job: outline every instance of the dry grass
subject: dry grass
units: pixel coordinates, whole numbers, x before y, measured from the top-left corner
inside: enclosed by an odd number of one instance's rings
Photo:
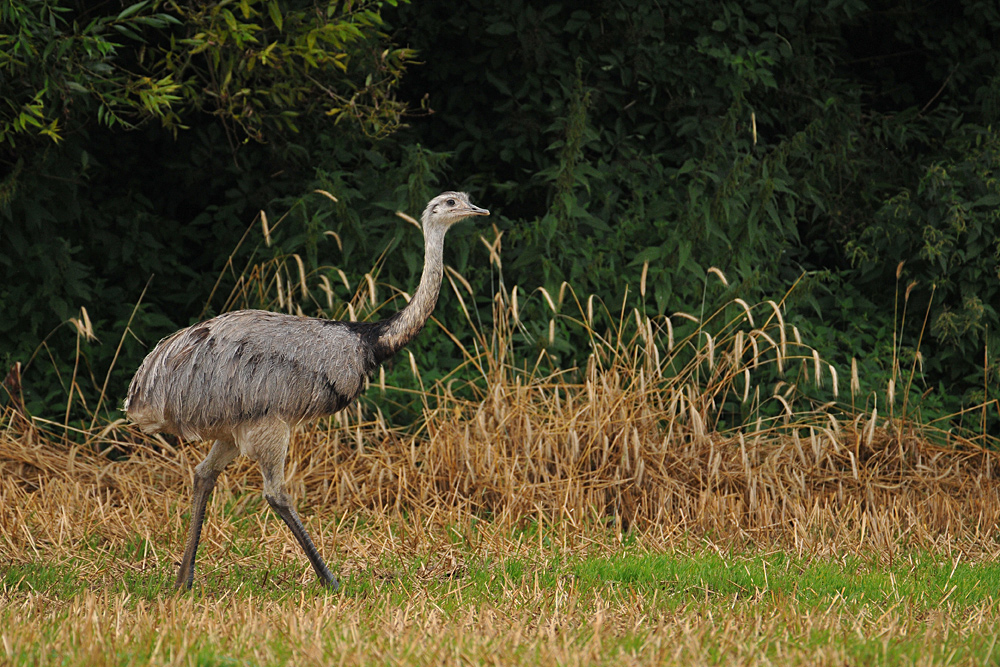
[[[471,560],[495,569],[502,560],[614,554],[630,543],[641,552],[685,552],[691,548],[743,554],[778,549],[800,558],[832,558],[850,554],[884,567],[913,552],[983,562],[996,558],[1000,509],[1000,458],[982,443],[928,431],[898,419],[805,401],[799,382],[839,392],[836,372],[800,341],[778,304],[731,303],[710,317],[651,321],[637,312],[609,317],[567,291],[558,298],[538,291],[561,326],[579,326],[592,342],[589,364],[574,371],[547,370],[546,352],[532,360],[514,359],[510,341],[520,329],[524,294],[501,292],[496,301],[495,330],[462,347],[467,383],[445,380],[425,387],[423,420],[408,431],[389,428],[378,411],[355,408],[297,433],[286,474],[316,543],[356,594],[305,596],[312,576],[289,533],[260,505],[257,470],[240,461],[222,476],[210,506],[196,578],[207,582],[202,596],[176,598],[158,590],[183,546],[190,472],[206,446],[145,437],[123,422],[99,425],[73,439],[9,406],[0,418],[0,561],[9,573],[25,565],[68,570],[87,587],[70,595],[26,589],[8,576],[0,606],[0,621],[19,619],[0,634],[8,658],[48,663],[63,655],[90,664],[176,664],[250,662],[261,664],[472,663],[550,664],[639,663],[841,664],[860,655],[835,637],[897,637],[892,649],[909,664],[942,664],[942,652],[907,648],[907,637],[944,644],[958,636],[966,643],[953,663],[993,656],[993,645],[976,634],[1000,618],[996,602],[931,610],[887,602],[876,609],[835,597],[826,608],[799,608],[790,601],[749,599],[709,608],[687,600],[665,607],[633,591],[576,588],[572,577],[540,586],[527,580],[497,579],[495,591],[471,605],[446,607],[443,601],[461,597]],[[121,581],[147,581],[146,596],[123,590]],[[721,425],[742,409],[739,428]],[[109,448],[126,454],[113,460],[99,453]]]
[[[979,650],[978,659],[988,662],[997,638],[983,635],[983,620],[997,617],[996,605],[982,606],[957,615],[944,608],[916,618],[894,609],[874,617],[836,600],[822,609],[804,612],[788,605],[737,604],[712,616],[697,604],[684,605],[652,617],[644,599],[597,596],[582,602],[570,586],[553,592],[521,596],[511,590],[512,600],[456,614],[443,611],[429,593],[418,589],[406,604],[395,603],[388,594],[369,599],[323,597],[304,599],[291,614],[287,603],[259,600],[250,605],[237,597],[199,600],[169,597],[156,600],[130,600],[128,596],[87,592],[63,603],[29,596],[19,604],[26,612],[19,624],[1,632],[7,646],[38,646],[39,662],[82,664],[159,664],[362,665],[376,662],[419,665],[464,664],[580,664],[795,665],[889,664],[896,653],[907,664],[976,664],[956,648],[937,649],[967,643]],[[870,649],[859,654],[839,642],[824,639],[855,636],[878,638]],[[914,634],[927,644],[900,640]],[[782,640],[769,645],[762,638],[778,636]],[[62,626],[54,631],[50,618]]]
[[[1000,508],[1000,460],[992,450],[946,433],[947,445],[937,444],[917,425],[871,413],[853,414],[833,403],[816,406],[802,399],[792,371],[800,365],[799,380],[818,384],[832,372],[783,320],[777,303],[762,304],[763,317],[740,302],[736,317],[707,334],[710,318],[676,342],[674,325],[658,326],[638,313],[615,320],[598,336],[592,301],[580,305],[576,324],[590,335],[593,351],[585,370],[544,373],[541,354],[531,372],[519,371],[510,349],[511,333],[518,327],[516,299],[499,295],[495,310],[497,326],[490,336],[481,335],[463,352],[479,377],[458,388],[449,377],[421,391],[425,411],[419,426],[406,432],[389,428],[376,408],[369,419],[360,405],[299,431],[292,446],[287,471],[290,490],[302,505],[342,516],[404,512],[413,519],[453,524],[457,517],[487,517],[502,525],[520,525],[525,518],[567,525],[571,531],[602,523],[667,540],[676,535],[712,536],[713,540],[781,544],[799,551],[840,550],[844,543],[890,556],[901,548],[933,548],[943,539],[971,550],[994,544]],[[7,407],[0,430],[0,552],[4,557],[70,548],[86,536],[100,535],[110,541],[181,533],[177,509],[184,506],[192,468],[206,445],[147,438],[120,421],[83,433],[85,443],[73,445]],[[221,481],[217,502],[231,503],[260,487],[255,469],[245,462],[232,467]],[[719,430],[717,420],[737,402],[747,410],[742,427]],[[753,383],[757,376],[778,378],[772,388]],[[108,450],[127,453],[113,461],[99,453]]]

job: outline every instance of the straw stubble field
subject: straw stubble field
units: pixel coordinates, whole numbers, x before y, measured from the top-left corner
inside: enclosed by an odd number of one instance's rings
[[[321,590],[290,533],[261,501],[259,474],[244,460],[222,475],[208,510],[192,593],[176,595],[170,587],[186,533],[189,473],[206,446],[140,434],[119,421],[68,435],[9,406],[0,420],[0,657],[12,664],[599,664],[980,664],[997,661],[1000,462],[984,436],[975,442],[839,404],[796,403],[796,382],[838,381],[783,321],[777,304],[764,305],[765,322],[744,304],[711,336],[700,328],[684,338],[636,313],[597,337],[587,367],[574,373],[518,371],[506,346],[518,318],[516,297],[497,313],[497,332],[464,353],[483,381],[459,388],[445,380],[423,388],[423,417],[408,429],[391,428],[371,404],[303,428],[294,439],[286,476],[307,527],[343,585],[336,594]],[[723,405],[750,405],[739,427],[720,427]],[[584,305],[579,320],[594,334],[593,316]]]

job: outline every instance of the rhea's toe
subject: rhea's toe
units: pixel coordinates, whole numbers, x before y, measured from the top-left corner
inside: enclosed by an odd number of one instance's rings
[[[337,579],[331,575],[323,577],[320,577],[320,581],[325,588],[326,588],[331,592],[336,592],[339,588],[339,583]]]

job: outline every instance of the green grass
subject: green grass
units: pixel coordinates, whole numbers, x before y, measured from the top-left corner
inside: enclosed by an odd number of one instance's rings
[[[585,551],[552,548],[559,540],[514,541],[508,554],[455,539],[419,554],[383,552],[369,556],[368,565],[341,572],[342,590],[333,594],[317,586],[301,557],[262,550],[249,529],[235,531],[234,542],[199,558],[194,591],[178,595],[171,590],[175,568],[165,547],[137,538],[114,548],[86,545],[88,568],[42,558],[11,565],[2,572],[1,648],[10,664],[194,664],[327,664],[341,658],[344,664],[646,664],[981,664],[1000,661],[995,645],[1000,632],[999,563],[916,551],[885,562],[859,554],[804,556],[778,550],[719,550],[710,544],[657,551],[637,544]],[[375,528],[360,530],[359,542],[377,538]],[[146,570],[134,564],[155,562]]]
[[[800,558],[781,552],[760,555],[734,554],[722,555],[712,552],[703,552],[697,555],[624,553],[615,557],[583,560],[573,566],[573,573],[580,581],[596,586],[611,586],[634,590],[646,596],[658,590],[679,599],[759,597],[763,595],[782,596],[799,605],[821,605],[835,596],[851,604],[876,603],[906,599],[913,605],[922,609],[932,608],[949,599],[975,604],[991,600],[1000,588],[1000,563],[964,563],[958,556],[953,563],[929,554],[911,554],[898,559],[890,566],[882,566],[852,555],[837,559]]]
[[[906,600],[913,608],[928,609],[948,600],[968,605],[992,601],[1000,589],[1000,562],[968,560],[956,552],[953,558],[939,554],[915,552],[896,557],[890,565],[852,553],[837,557],[798,556],[785,552],[721,551],[717,549],[654,551],[638,546],[622,546],[615,554],[578,555],[575,550],[564,552],[551,548],[529,550],[522,555],[483,554],[477,549],[468,550],[463,539],[452,542],[464,565],[435,577],[427,572],[432,563],[427,553],[406,558],[390,553],[381,553],[368,569],[351,571],[340,595],[363,595],[391,584],[405,594],[418,585],[444,591],[460,582],[465,590],[486,602],[504,587],[535,586],[548,589],[570,579],[579,592],[626,592],[644,596],[656,594],[677,604],[697,602],[780,596],[802,605],[822,605],[834,597],[851,604]],[[115,571],[113,576],[95,580],[89,572],[75,571],[72,561],[55,563],[40,559],[9,565],[3,572],[3,586],[10,591],[29,591],[64,598],[94,587],[151,600],[172,584],[176,569],[170,549],[139,536],[114,548],[85,544],[88,560],[100,570]],[[233,539],[216,555],[199,554],[196,579],[204,589],[242,587],[247,595],[264,596],[291,588],[298,592],[322,591],[304,579],[303,561],[297,556],[278,562],[256,544],[251,520],[236,521]],[[160,564],[153,570],[124,566],[152,560]],[[281,525],[267,525],[267,529],[281,530]]]

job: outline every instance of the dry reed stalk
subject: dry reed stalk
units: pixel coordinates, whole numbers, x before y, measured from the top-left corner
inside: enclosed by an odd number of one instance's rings
[[[609,526],[641,535],[709,536],[714,539],[781,544],[800,550],[863,550],[889,557],[906,548],[990,550],[1000,521],[1000,459],[992,452],[949,435],[949,446],[935,445],[921,432],[871,413],[863,415],[802,402],[797,382],[817,384],[821,363],[815,351],[785,333],[788,326],[777,304],[732,303],[701,321],[653,322],[638,313],[614,318],[593,297],[581,301],[569,288],[568,299],[539,294],[555,321],[582,327],[593,348],[585,369],[545,369],[544,354],[528,364],[514,359],[513,334],[524,326],[514,311],[515,292],[497,294],[492,333],[479,332],[461,353],[478,375],[458,391],[453,377],[425,385],[418,393],[425,413],[416,428],[406,432],[387,426],[379,411],[358,406],[299,431],[292,444],[288,467],[289,491],[318,517],[339,517],[331,527],[312,528],[322,549],[344,544],[339,528],[351,517],[407,516],[410,525],[439,527],[485,515],[500,527],[535,519],[582,533]],[[70,557],[79,543],[98,538],[116,544],[136,538],[180,546],[192,465],[206,452],[206,445],[147,438],[120,422],[81,432],[82,443],[71,445],[20,419],[10,406],[0,417],[0,558],[15,562],[41,553]],[[211,510],[260,502],[258,473],[243,461],[221,477]],[[203,539],[208,548],[226,543],[233,524],[209,519]],[[374,278],[368,275],[354,294],[358,307],[375,296]],[[289,534],[265,530],[265,543],[285,544]],[[576,304],[576,316],[560,315],[561,304]],[[96,453],[111,448],[126,455],[114,460]],[[795,360],[806,364],[803,377],[792,377]],[[411,369],[422,387],[419,369],[411,356]],[[450,282],[457,294],[464,281]]]
[[[650,407],[650,396],[608,372],[599,373],[590,399],[584,387],[541,382],[492,390],[480,403],[451,410],[431,411],[426,436],[400,434],[372,421],[311,428],[296,436],[289,467],[292,491],[321,516],[396,514],[404,510],[412,520],[486,514],[513,525],[541,513],[547,522],[577,522],[583,517],[612,519],[640,533],[658,531],[793,545],[799,549],[870,549],[889,555],[910,547],[937,549],[943,541],[980,551],[996,540],[1000,508],[997,455],[983,450],[947,448],[879,426],[844,430],[838,438],[831,430],[794,425],[756,433],[712,434],[678,412],[665,433],[663,413]],[[191,466],[204,450],[189,443],[175,449],[163,442],[145,440],[121,425],[105,430],[101,441],[69,447],[33,428],[18,430],[7,420],[0,447],[0,555],[14,561],[44,553],[67,553],[95,535],[115,544],[145,534],[153,541],[179,537]],[[247,493],[255,500],[259,482],[252,465],[236,465],[221,482],[215,503],[227,503]],[[130,458],[113,462],[93,452],[93,446],[131,449]],[[809,431],[809,455],[801,449],[800,431]],[[208,522],[206,541],[222,541]]]

